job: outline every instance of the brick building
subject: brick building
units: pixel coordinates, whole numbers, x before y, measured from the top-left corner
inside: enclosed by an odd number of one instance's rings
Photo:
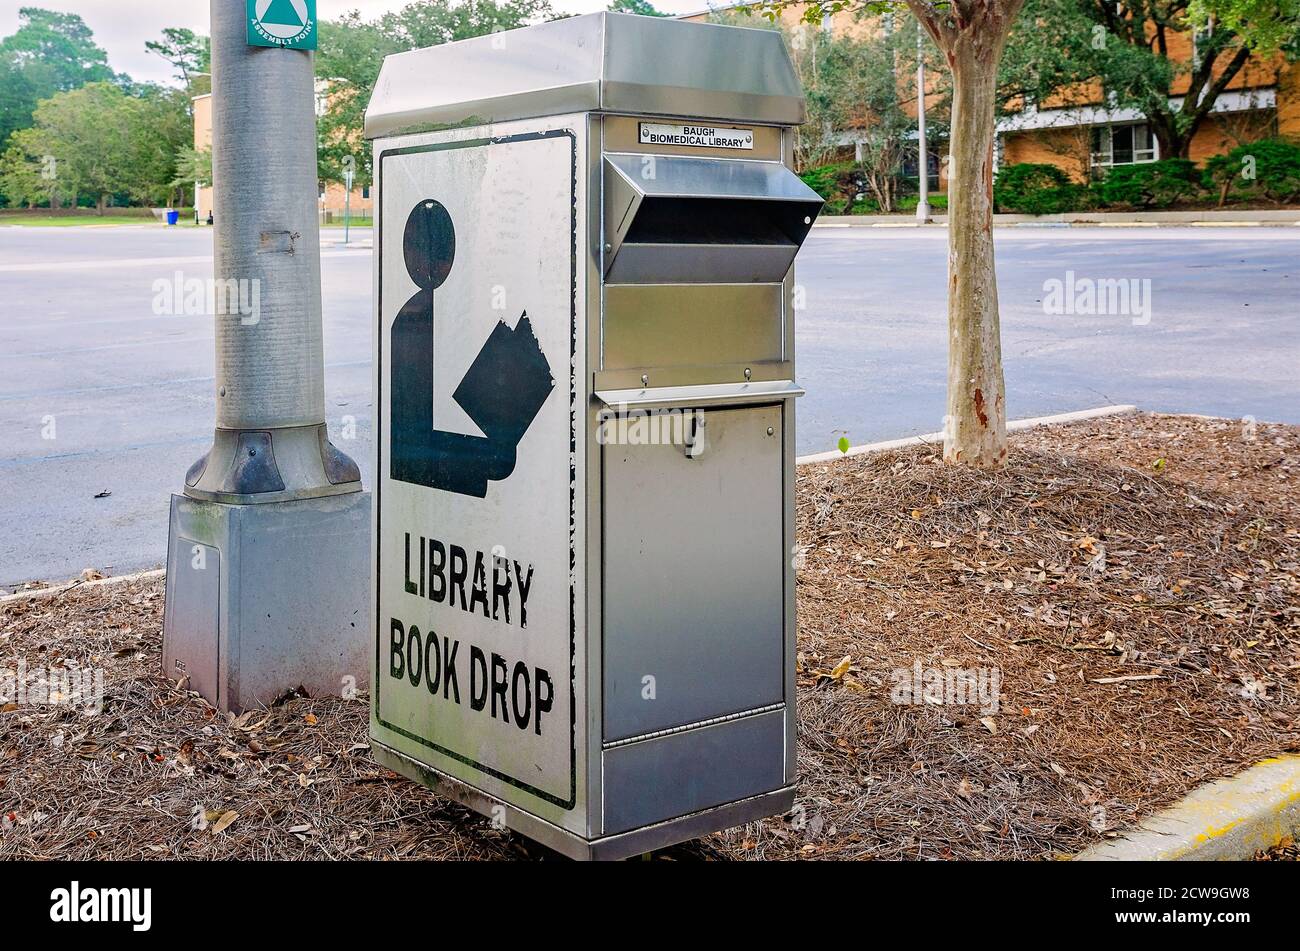
[[[1039,104],[1024,104],[1016,114],[998,120],[997,164],[1035,162],[1057,165],[1080,182],[1116,165],[1160,160],[1159,146],[1145,117],[1136,110],[1108,107],[1099,83],[1092,83]],[[1189,157],[1199,164],[1244,142],[1275,134],[1300,140],[1300,64],[1287,64],[1280,56],[1267,63],[1250,62],[1232,80],[1190,142]],[[846,11],[823,18],[820,28],[837,35],[858,35],[881,28],[879,19],[860,19]],[[1169,59],[1191,63],[1194,52],[1191,31],[1168,33]],[[802,23],[804,4],[783,8],[779,19],[786,28],[818,29]],[[745,4],[731,4],[684,15],[683,19],[704,21]],[[1171,101],[1177,102],[1187,90],[1190,79],[1184,74],[1173,84]],[[931,106],[938,97],[935,86],[927,83],[927,104]],[[904,111],[915,116],[915,103],[903,102]],[[846,150],[853,142],[853,130],[845,130]],[[911,86],[911,74],[899,77],[901,83]]]
[[[212,121],[211,94],[194,97],[194,149],[210,148],[212,144]],[[322,220],[340,221],[343,215],[347,198],[345,190],[341,184],[329,182],[320,190],[318,203],[322,214]],[[373,213],[373,202],[370,188],[358,186],[352,189],[350,209],[352,217],[371,217]],[[195,187],[195,204],[197,220],[204,221],[213,207],[213,187]]]

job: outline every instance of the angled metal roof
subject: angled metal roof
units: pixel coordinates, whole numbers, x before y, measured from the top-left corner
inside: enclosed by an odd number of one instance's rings
[[[774,124],[798,124],[806,118],[802,89],[779,32],[603,12],[559,20],[386,57],[367,110],[365,132],[370,139],[420,129],[587,111]]]

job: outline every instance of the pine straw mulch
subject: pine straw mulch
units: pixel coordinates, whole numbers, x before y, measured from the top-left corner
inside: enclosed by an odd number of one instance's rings
[[[1295,862],[1300,861],[1300,848],[1293,837],[1288,836],[1269,849],[1259,852],[1255,857],[1255,861],[1278,861]]]
[[[1300,748],[1300,428],[1142,415],[1014,435],[1007,468],[996,475],[943,466],[927,446],[801,469],[798,488],[799,570],[799,799],[795,812],[668,850],[671,858],[1039,858],[1071,853],[1181,797],[1193,787],[1270,755]],[[106,711],[89,718],[63,707],[0,708],[0,858],[530,858],[545,852],[375,765],[366,749],[367,707],[362,701],[298,698],[230,720],[157,675],[163,584],[154,581],[0,604],[0,666],[98,665],[106,669]],[[892,703],[899,674],[918,663],[923,671],[998,671],[1001,689],[998,710],[948,703]]]

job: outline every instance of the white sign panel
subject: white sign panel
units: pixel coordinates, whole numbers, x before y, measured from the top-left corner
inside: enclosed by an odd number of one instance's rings
[[[754,149],[754,133],[752,129],[742,128],[725,128],[697,125],[668,125],[641,122],[640,127],[640,144],[645,145],[666,145],[748,150]]]
[[[571,131],[561,130],[388,149],[380,153],[381,214],[378,339],[377,614],[373,707],[377,719],[412,756],[497,795],[503,784],[568,810],[576,801],[573,559],[576,221],[576,139]]]

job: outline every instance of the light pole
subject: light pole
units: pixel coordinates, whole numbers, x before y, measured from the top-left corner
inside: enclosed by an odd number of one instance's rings
[[[342,692],[367,681],[365,618],[368,600],[370,496],[362,490],[358,466],[330,443],[326,430],[322,330],[313,55],[308,50],[250,45],[253,4],[211,0],[211,22],[215,279],[211,293],[216,348],[215,371],[216,420],[212,448],[186,473],[182,494],[172,496],[164,622],[164,668],[221,709],[236,710],[267,703],[301,685],[313,694]]]
[[[345,198],[344,221],[344,243],[346,246],[349,242],[350,218],[350,196],[353,185],[354,175],[351,165],[345,170]]]
[[[917,122],[918,144],[918,201],[916,213],[918,221],[923,223],[930,221],[930,211],[928,199],[928,154],[926,134],[925,105],[925,74],[922,27],[917,23]]]

